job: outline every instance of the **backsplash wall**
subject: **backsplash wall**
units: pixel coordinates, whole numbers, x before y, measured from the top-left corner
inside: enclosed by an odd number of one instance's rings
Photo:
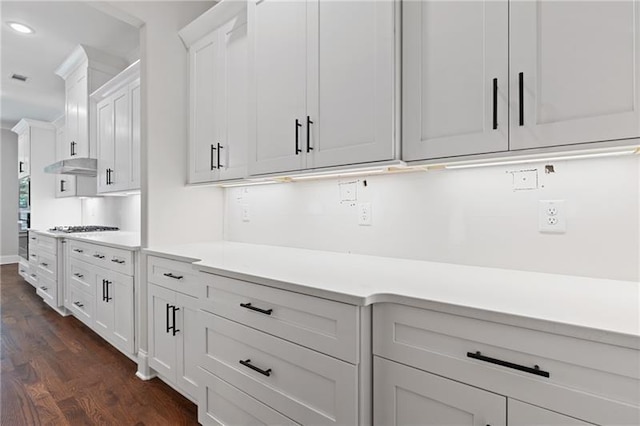
[[[640,221],[639,217],[640,181],[640,158],[626,157],[553,162],[554,173],[545,173],[545,163],[423,172],[398,175],[228,188],[225,195],[225,240],[235,241],[483,266],[636,281],[640,278]],[[538,229],[539,200],[565,200],[567,227],[565,234],[541,234]],[[537,189],[514,190],[514,171],[535,170]],[[359,226],[357,222],[357,204],[371,202],[372,226]],[[350,182],[356,181],[356,193],[349,196]]]
[[[123,231],[140,232],[141,226],[141,217],[140,194],[120,197],[111,196],[82,199],[82,225],[98,225],[117,226]]]

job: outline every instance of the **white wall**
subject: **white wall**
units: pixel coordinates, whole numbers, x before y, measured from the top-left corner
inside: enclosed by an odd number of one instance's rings
[[[187,136],[188,92],[187,51],[177,34],[179,30],[213,5],[210,1],[202,2],[180,1],[176,2],[114,2],[110,4],[145,22],[141,29],[140,48],[141,63],[142,119],[142,218],[141,241],[144,246],[222,239],[223,190],[211,187],[185,187],[187,175]]]
[[[350,179],[282,184],[226,189],[225,239],[236,241],[464,264],[638,281],[640,274],[638,263],[640,258],[639,235],[640,163],[636,157],[554,162],[556,173],[544,174],[544,164],[537,164],[428,172],[402,175],[367,177],[367,187],[359,177],[356,202],[340,202],[340,183]],[[538,200],[566,200],[567,232],[563,236],[538,233]],[[540,189],[513,191],[511,170],[538,169]],[[371,202],[373,223],[370,227],[358,226],[356,215],[358,202]],[[242,218],[243,205],[249,207],[250,222],[244,222]]]
[[[18,156],[17,135],[7,129],[2,129],[0,140],[0,263],[8,262],[14,260],[18,253],[18,169],[17,165],[18,161]]]
[[[129,195],[131,196],[121,197],[110,196],[99,198],[87,198],[82,200],[82,225],[94,225],[115,226],[119,227],[121,231],[140,232],[141,227],[140,204],[140,195]]]

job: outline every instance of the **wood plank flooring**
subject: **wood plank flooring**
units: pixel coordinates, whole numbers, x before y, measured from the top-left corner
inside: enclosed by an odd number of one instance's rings
[[[137,365],[72,316],[63,317],[48,307],[36,293],[34,288],[20,277],[15,264],[0,266],[0,309],[1,317],[0,368],[1,406],[0,424],[4,426],[39,425],[197,425],[197,407],[158,379],[143,381],[135,376]]]

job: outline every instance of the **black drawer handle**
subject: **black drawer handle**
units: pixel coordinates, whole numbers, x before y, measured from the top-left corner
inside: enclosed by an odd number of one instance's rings
[[[251,303],[241,303],[240,306],[247,309],[268,315],[272,315],[273,309],[269,309],[265,310],[257,307],[253,307]]]
[[[183,276],[178,276],[173,274],[169,272],[170,273],[164,273],[163,275],[166,277],[174,279],[179,280],[183,279]]]
[[[80,308],[84,307],[84,305],[78,301],[74,302],[74,304],[75,305]]]
[[[492,120],[493,118],[493,130],[499,129],[498,128],[498,79],[494,77],[493,82],[493,100],[492,104],[493,114]]]
[[[111,263],[112,262],[119,264],[123,264],[126,262],[123,260],[115,259],[111,259]]]
[[[36,258],[34,257],[38,257],[34,254],[31,254],[31,257]]]
[[[40,288],[45,291],[46,291],[49,289],[45,286],[41,286]]]
[[[523,72],[520,72],[518,76],[519,103],[519,126],[524,126],[524,76]]]
[[[246,360],[240,360],[239,363],[263,375],[269,377],[271,374],[271,369],[264,370],[257,367],[249,363],[252,361],[248,359]]]
[[[541,370],[537,364],[532,368],[494,358],[489,357],[482,355],[480,351],[475,352],[467,352],[467,357],[494,364],[506,367],[525,372],[536,375],[541,376],[549,378],[551,373]]]
[[[78,273],[74,273],[74,277],[75,276],[79,278],[83,278],[85,276],[82,274]]]
[[[83,253],[83,250],[81,249],[74,248],[73,251],[79,253]]]
[[[31,277],[36,278],[37,278],[37,275],[35,274],[31,274]]]
[[[104,259],[105,256],[100,254],[94,254],[93,257],[100,259]]]
[[[41,263],[40,265],[44,267],[48,267],[49,265],[46,263]]]
[[[34,237],[31,237],[31,240],[35,240],[38,238]]]

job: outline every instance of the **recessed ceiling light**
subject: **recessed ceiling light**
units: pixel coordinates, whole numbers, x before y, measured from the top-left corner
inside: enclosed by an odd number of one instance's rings
[[[8,24],[13,30],[22,34],[30,34],[34,33],[34,30],[28,26],[27,25],[16,22],[8,22]]]

